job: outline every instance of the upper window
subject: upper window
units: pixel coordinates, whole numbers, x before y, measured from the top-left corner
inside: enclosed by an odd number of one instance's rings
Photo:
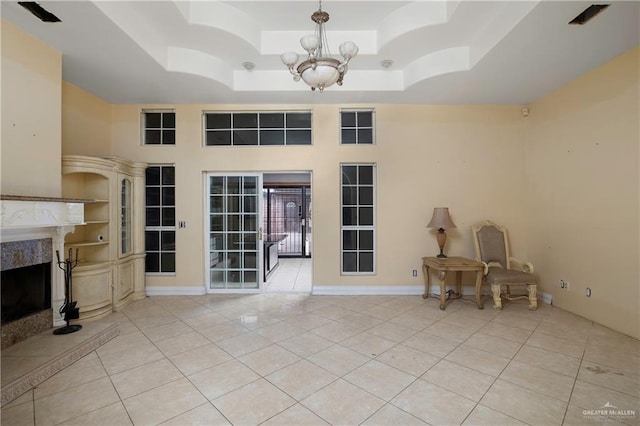
[[[144,110],[142,114],[143,140],[143,145],[175,145],[175,112],[171,111],[149,110]]]
[[[312,113],[307,111],[298,111],[294,112],[204,112],[205,146],[245,146],[268,145],[311,145],[312,139],[311,123]]]
[[[374,144],[374,110],[341,110],[341,144]]]

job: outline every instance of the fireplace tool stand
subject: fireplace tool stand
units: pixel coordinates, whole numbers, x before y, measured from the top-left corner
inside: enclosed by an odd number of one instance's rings
[[[68,258],[63,261],[60,260],[59,250],[56,250],[57,261],[58,267],[65,272],[64,281],[65,279],[65,301],[59,311],[61,315],[64,314],[64,319],[67,325],[54,330],[52,334],[60,335],[69,334],[78,331],[83,327],[79,324],[70,325],[70,320],[77,319],[79,318],[79,308],[76,307],[77,302],[72,300],[72,270],[78,265],[78,249],[76,249],[75,259],[72,258],[72,250],[70,247]]]

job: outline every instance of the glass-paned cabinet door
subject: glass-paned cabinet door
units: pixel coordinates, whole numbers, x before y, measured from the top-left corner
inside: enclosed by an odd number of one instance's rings
[[[120,251],[122,255],[130,253],[132,248],[131,237],[132,210],[131,189],[131,181],[125,178],[121,180],[121,188],[120,211],[121,215],[120,226],[121,240]]]

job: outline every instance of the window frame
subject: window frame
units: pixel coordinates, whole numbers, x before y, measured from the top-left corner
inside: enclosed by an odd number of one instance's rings
[[[141,134],[141,142],[142,146],[177,146],[176,140],[177,132],[176,114],[174,109],[142,109],[140,114],[141,118],[140,124]],[[159,128],[155,127],[151,128],[147,127],[147,114],[155,114],[157,113],[162,114],[161,116]],[[155,144],[153,143],[147,143],[147,139],[146,134],[147,130],[160,130],[160,143]],[[169,113],[174,114],[174,127],[164,127],[164,114],[169,114]],[[164,131],[169,131],[170,130],[174,132],[173,143],[164,143]]]
[[[160,198],[160,202],[158,206],[151,206],[145,205],[145,254],[152,253],[159,253],[158,267],[159,271],[147,271],[147,265],[145,261],[145,275],[152,276],[175,276],[177,267],[176,262],[177,252],[176,245],[176,231],[178,227],[176,219],[176,208],[177,204],[175,200],[176,191],[175,164],[163,164],[149,164],[145,173],[145,199],[147,196],[147,192],[150,187],[159,188]],[[147,209],[151,207],[160,209],[160,224],[151,226],[147,225]],[[146,176],[147,171],[154,167],[160,169],[160,173],[159,177],[160,181],[158,185],[150,185],[147,183]],[[162,253],[173,253],[174,257],[173,271],[162,271]],[[153,232],[158,234],[158,250],[154,250],[148,251],[146,246],[147,232]],[[162,225],[163,209],[166,207],[172,207],[174,210],[173,218],[174,226]],[[174,201],[173,205],[163,204],[162,189],[169,187],[174,187]],[[162,243],[162,237],[165,232],[173,232],[173,250],[163,250]],[[162,177],[162,169],[169,167],[173,168],[173,185],[164,184]]]
[[[369,276],[377,274],[377,234],[376,230],[377,216],[377,163],[340,163],[340,269],[341,276]],[[372,187],[372,225],[363,225],[359,224],[353,225],[344,225],[344,211],[345,207],[354,207],[360,208],[359,191],[357,191],[356,200],[356,204],[344,205],[344,193],[345,185],[343,181],[344,166],[356,166],[358,175],[360,166],[368,166],[372,167],[372,185],[360,185],[359,182],[354,185],[348,185],[348,187]],[[358,245],[355,250],[345,250],[345,244],[344,237],[345,231],[355,231],[359,241],[360,234],[359,231],[372,231],[372,250],[361,250]],[[372,271],[361,271],[359,255],[363,252],[371,252],[373,257],[372,260]],[[345,271],[344,256],[346,252],[356,252],[357,264],[356,271]],[[368,203],[362,205],[369,207]]]
[[[309,146],[313,146],[313,110],[310,109],[306,110],[267,110],[255,111],[251,110],[247,111],[207,110],[202,110],[202,146],[206,148],[235,147],[259,147],[272,146],[276,147]],[[230,124],[228,128],[207,128],[207,115],[229,115],[229,120]],[[309,118],[309,127],[287,127],[287,114],[308,114]],[[264,131],[283,131],[283,144],[269,144],[261,143],[261,137]],[[281,114],[283,123],[282,127],[261,127],[260,118],[261,115],[272,115],[274,114]],[[256,127],[234,127],[234,117],[237,115],[248,115],[251,114],[256,114]],[[256,131],[256,144],[244,144],[234,143],[235,135],[239,131]],[[207,144],[207,136],[209,132],[229,132],[229,144]],[[308,131],[310,136],[309,143],[287,143],[288,132],[294,131]]]
[[[339,110],[340,116],[339,137],[340,145],[348,146],[361,145],[376,145],[376,130],[375,109],[371,108],[345,108]],[[371,143],[363,143],[359,142],[358,131],[361,129],[371,129],[372,134],[371,137]],[[371,113],[371,126],[358,126],[358,113]],[[349,126],[345,127],[343,124],[343,113],[356,113],[356,121],[355,126]],[[343,140],[343,130],[355,130],[355,136],[356,138],[355,143],[345,143]]]

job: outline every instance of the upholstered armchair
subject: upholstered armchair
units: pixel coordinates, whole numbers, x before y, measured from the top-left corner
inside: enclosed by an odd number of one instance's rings
[[[507,232],[505,228],[490,221],[485,221],[472,227],[476,255],[476,259],[484,264],[484,278],[486,283],[490,284],[494,303],[494,309],[498,310],[502,309],[502,299],[511,300],[529,298],[529,310],[537,310],[537,281],[533,274],[533,265],[528,262],[522,262],[510,256]],[[511,296],[511,286],[526,286],[527,295]]]

